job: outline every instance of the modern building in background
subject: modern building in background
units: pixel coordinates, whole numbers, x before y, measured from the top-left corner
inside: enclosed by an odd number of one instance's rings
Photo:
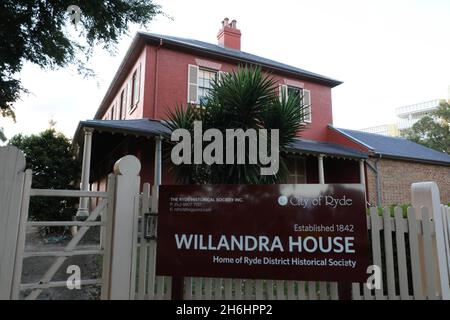
[[[400,136],[401,131],[410,128],[423,117],[428,115],[432,112],[438,109],[441,100],[437,100],[439,99],[429,101],[401,107],[395,109],[396,116],[398,117],[398,121],[393,124],[387,124],[361,129],[359,131],[384,135],[389,136],[396,137]]]

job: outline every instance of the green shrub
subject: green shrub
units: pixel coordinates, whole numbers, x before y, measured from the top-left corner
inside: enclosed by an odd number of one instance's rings
[[[20,133],[10,139],[9,144],[17,147],[24,152],[26,159],[26,163],[27,169],[32,169],[33,173],[32,187],[40,189],[75,189],[75,182],[79,179],[80,167],[79,163],[76,159],[74,150],[69,139],[62,134],[50,129],[36,135],[25,136]],[[75,205],[79,200],[75,198],[32,197],[30,203],[29,216],[31,220],[43,221],[60,220],[70,220],[76,212]],[[42,230],[46,234],[59,230],[47,227]]]

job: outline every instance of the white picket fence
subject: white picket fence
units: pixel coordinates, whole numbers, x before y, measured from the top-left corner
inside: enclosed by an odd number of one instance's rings
[[[369,290],[367,286],[362,284],[353,284],[353,300],[364,300],[421,300],[426,299],[431,300],[442,299],[442,292],[446,288],[440,288],[440,273],[446,272],[449,276],[450,257],[449,253],[450,207],[441,205],[440,212],[443,222],[443,229],[445,240],[445,251],[438,253],[436,246],[436,226],[427,209],[422,207],[418,215],[412,206],[407,209],[407,217],[403,217],[402,208],[396,207],[392,218],[389,208],[384,209],[381,217],[378,213],[377,208],[371,208],[368,220],[368,228],[370,232],[373,264],[382,267],[382,275],[381,288]],[[438,254],[445,255],[446,265],[444,270],[439,270]],[[448,292],[448,279],[446,283]]]
[[[431,219],[427,208],[421,208],[420,213],[412,207],[407,208],[407,217],[403,216],[402,208],[396,207],[392,216],[389,208],[383,208],[380,215],[378,208],[371,208],[367,220],[368,230],[371,241],[371,262],[382,269],[381,288],[371,290],[364,284],[352,283],[352,299],[357,300],[380,300],[443,299],[442,292],[448,292],[449,287],[448,278],[450,270],[450,238],[450,207],[441,205],[438,211],[441,219]],[[334,300],[339,299],[337,283],[271,280],[227,279],[218,279],[185,277],[183,285],[183,299],[204,300],[265,300]],[[172,277],[155,276],[155,260],[157,239],[145,240],[144,233],[140,231],[138,249],[136,299],[171,299]],[[147,212],[156,213],[156,197],[150,197],[150,184],[144,184],[140,214],[141,220]],[[444,250],[437,252],[435,220],[440,220],[445,242]],[[445,257],[445,265],[440,266],[437,258],[438,254]],[[157,215],[152,215],[149,224],[156,226]],[[441,283],[445,271],[448,279]],[[157,188],[153,187],[151,194],[157,194]]]

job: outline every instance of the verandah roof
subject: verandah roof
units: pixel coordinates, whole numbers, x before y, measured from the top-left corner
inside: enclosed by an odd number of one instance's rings
[[[157,136],[170,133],[170,132],[160,121],[149,119],[137,119],[135,120],[91,120],[81,121],[79,124],[74,137],[74,142],[78,142],[79,146],[83,144],[82,132],[81,128],[92,128],[101,132],[120,133],[122,134],[149,137]],[[296,139],[288,151],[296,153],[317,154],[322,154],[327,156],[331,156],[347,158],[362,159],[368,158],[367,154],[333,143]]]

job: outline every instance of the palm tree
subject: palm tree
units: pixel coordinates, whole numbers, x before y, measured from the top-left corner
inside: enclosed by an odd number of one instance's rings
[[[304,119],[308,105],[303,104],[303,94],[286,96],[284,92],[279,96],[278,87],[273,77],[262,72],[261,68],[245,66],[239,68],[233,72],[222,75],[215,80],[207,97],[200,105],[177,106],[174,111],[170,111],[164,124],[171,132],[177,129],[187,129],[193,135],[194,121],[202,121],[203,130],[214,128],[220,130],[224,135],[226,129],[267,129],[269,138],[271,129],[279,129],[279,141],[280,159],[278,172],[274,175],[264,176],[260,174],[261,163],[253,164],[248,164],[248,143],[246,149],[246,164],[233,165],[223,164],[204,165],[188,164],[175,165],[169,161],[178,181],[185,184],[217,184],[221,183],[232,184],[258,184],[279,183],[285,181],[288,172],[283,151],[286,151],[303,127]],[[169,143],[171,137],[166,137]],[[270,146],[270,141],[266,144]]]

